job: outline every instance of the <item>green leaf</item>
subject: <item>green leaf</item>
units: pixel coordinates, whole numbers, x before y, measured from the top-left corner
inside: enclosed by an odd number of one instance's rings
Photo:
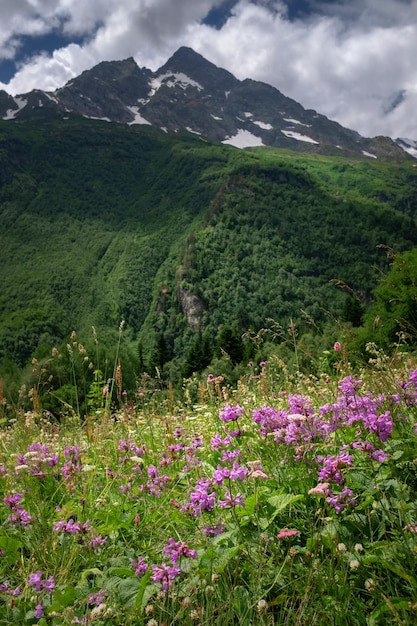
[[[211,464],[208,461],[202,460],[201,464],[204,468],[208,469],[211,474],[217,469]]]
[[[380,562],[382,565],[408,582],[414,586],[412,587],[417,587],[417,579],[410,573],[405,570],[400,564],[390,561],[382,559]]]
[[[275,509],[272,514],[268,521],[268,526],[274,520],[276,516],[286,508],[291,505],[305,497],[301,494],[293,495],[295,494],[278,494],[280,495],[275,495],[268,498],[268,503]],[[262,529],[264,527],[261,525]]]
[[[81,579],[87,579],[93,576],[98,576],[103,574],[103,572],[97,568],[91,568],[84,570],[81,574]]]
[[[135,602],[140,584],[140,581],[135,577],[133,578],[123,579],[116,584],[120,597],[123,602],[127,607],[131,607]]]
[[[2,558],[11,563],[15,562],[19,557],[19,551],[23,545],[20,541],[12,537],[4,536],[0,536],[0,548],[6,555]]]
[[[247,589],[241,586],[238,586],[233,589],[233,604],[236,611],[236,615],[239,615],[241,620],[243,619],[244,621],[240,621],[240,624],[245,624],[250,622],[249,617],[247,614],[249,603],[249,593]],[[246,615],[246,621],[245,618],[245,613]]]
[[[250,516],[254,514],[257,506],[258,500],[257,494],[253,494],[247,498],[246,498],[244,507],[236,507],[236,515],[240,517]]]
[[[331,520],[325,524],[319,534],[320,537],[326,547],[331,548],[334,544],[340,533],[340,523],[336,520]]]
[[[152,596],[158,589],[157,585],[148,584],[150,580],[151,576],[151,569],[149,568],[139,580],[139,589],[138,589],[135,601],[135,608],[140,609],[142,613],[145,607]]]
[[[382,617],[387,613],[391,614],[391,609],[387,602],[381,602],[372,612],[369,617],[367,622],[368,626],[379,626],[384,623],[389,623]],[[402,598],[389,598],[390,604],[397,610],[407,610],[409,607],[409,601]]]
[[[398,461],[396,460],[398,460],[404,455],[404,451],[402,450],[396,450],[391,456],[392,460]]]
[[[75,590],[73,586],[68,585],[68,586],[61,588],[57,588],[54,592],[51,606],[49,610],[52,611],[58,611],[69,606],[74,603],[75,594]]]
[[[222,573],[225,569],[231,559],[238,554],[239,550],[239,546],[235,546],[235,547],[224,549],[221,552],[216,558],[214,564],[214,568],[217,573]]]
[[[134,572],[133,568],[123,567],[114,567],[109,570],[109,575],[113,576],[126,577],[131,577],[135,576],[135,572]]]
[[[275,508],[275,513],[279,513],[288,506],[304,498],[303,494],[280,494],[274,495],[269,497],[267,501]]]

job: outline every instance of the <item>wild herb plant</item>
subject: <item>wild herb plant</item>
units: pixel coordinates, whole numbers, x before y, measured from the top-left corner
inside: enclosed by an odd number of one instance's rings
[[[333,375],[290,375],[280,359],[251,364],[235,389],[228,388],[215,372],[205,378],[185,381],[184,404],[153,388],[144,377],[134,398],[115,393],[122,378],[118,353],[111,382],[94,375],[87,416],[68,409],[58,420],[43,411],[37,400],[32,411],[20,412],[0,431],[0,624],[70,625],[77,624],[163,625],[296,624],[417,624],[417,476],[417,368],[411,357],[400,353],[390,360],[370,345],[371,364],[359,372],[352,372],[342,346],[335,344],[337,363]]]

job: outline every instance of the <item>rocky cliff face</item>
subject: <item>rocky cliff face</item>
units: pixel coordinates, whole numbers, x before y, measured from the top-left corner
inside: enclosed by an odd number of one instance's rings
[[[182,47],[156,72],[139,67],[132,58],[123,61],[103,62],[70,81],[62,88],[50,93],[37,90],[13,98],[4,92],[0,92],[0,118],[7,120],[27,119],[40,109],[62,114],[70,112],[93,118],[125,124],[151,124],[172,133],[183,130],[238,147],[268,146],[328,154],[348,154],[371,158],[398,159],[412,158],[408,152],[389,138],[368,139],[312,110],[308,110],[270,85],[249,79],[241,81],[225,70],[217,67],[192,50]]]

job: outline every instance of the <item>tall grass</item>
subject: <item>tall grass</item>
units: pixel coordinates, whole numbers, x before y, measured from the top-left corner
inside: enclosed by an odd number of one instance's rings
[[[216,373],[184,383],[198,388],[198,402],[175,403],[172,393],[144,393],[142,387],[132,399],[119,395],[120,405],[111,411],[110,392],[83,418],[74,410],[57,420],[38,409],[16,415],[0,431],[0,569],[0,624],[37,624],[204,625],[338,624],[354,625],[417,624],[417,477],[417,365],[407,354],[388,359],[374,351],[370,366],[359,372],[352,372],[342,353],[333,376],[290,376],[280,360],[251,366],[235,389],[226,388]],[[116,365],[110,387],[118,387]]]

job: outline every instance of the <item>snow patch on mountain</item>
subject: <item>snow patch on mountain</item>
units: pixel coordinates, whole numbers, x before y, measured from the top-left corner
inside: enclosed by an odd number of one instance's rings
[[[291,138],[301,141],[318,145],[320,143],[308,136],[298,133],[294,131],[285,130],[281,130],[282,133],[288,137]]]
[[[298,120],[291,118],[284,118],[283,117],[284,121],[290,122],[290,123],[299,125],[307,127],[311,127],[311,125],[303,123]]]
[[[362,151],[362,154],[365,156],[372,158],[377,159],[377,156],[374,154],[370,153],[366,151]]]
[[[142,124],[151,125],[151,123],[142,116],[139,112],[139,108],[135,106],[128,106],[127,108],[133,113],[135,117],[134,120],[129,123],[130,125],[135,124]]]
[[[222,143],[234,146],[241,149],[249,147],[263,146],[264,144],[261,138],[253,134],[246,130],[238,129],[237,134],[222,141]]]
[[[104,117],[92,116],[85,116],[87,115],[83,116],[89,119],[101,121],[111,122],[112,121],[109,117],[105,116]]]
[[[151,95],[153,95],[159,90],[162,85],[172,88],[178,86],[184,90],[189,86],[195,87],[199,92],[205,89],[199,82],[195,81],[183,73],[174,73],[168,72],[157,77],[151,80],[150,84],[151,88]]]
[[[19,112],[27,105],[27,100],[25,100],[19,97],[15,97],[14,100],[17,105],[18,109],[10,109],[6,111],[6,115],[2,118],[5,120],[10,120],[14,119]]]
[[[267,130],[271,130],[274,128],[271,124],[259,121],[254,121],[253,119],[253,123],[262,129]]]
[[[406,152],[415,158],[417,158],[417,141],[406,138],[396,138],[396,143]]]
[[[55,103],[57,103],[59,102],[57,97],[53,94],[49,92],[44,92],[44,95],[51,101]]]

